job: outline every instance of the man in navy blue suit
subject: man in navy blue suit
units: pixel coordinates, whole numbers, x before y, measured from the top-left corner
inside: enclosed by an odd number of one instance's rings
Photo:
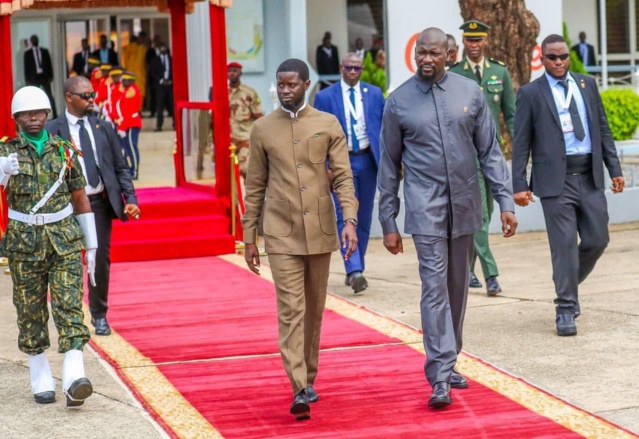
[[[379,143],[381,124],[385,101],[380,87],[359,81],[362,71],[362,59],[355,53],[349,53],[342,60],[340,67],[342,80],[321,91],[316,95],[314,105],[317,109],[335,115],[341,124],[348,141],[349,156],[354,179],[356,195],[359,203],[357,231],[358,247],[345,263],[346,277],[345,283],[352,288],[355,294],[362,292],[369,286],[363,274],[365,267],[365,255],[369,238],[376,188],[377,171],[380,156]],[[337,223],[340,235],[344,226],[342,212],[337,198],[333,195],[336,207]]]

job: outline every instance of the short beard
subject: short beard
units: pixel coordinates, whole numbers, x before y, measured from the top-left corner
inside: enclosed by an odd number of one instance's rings
[[[304,95],[302,98],[296,101],[289,105],[290,104],[285,104],[280,101],[281,104],[283,108],[289,111],[293,112],[300,108],[301,107],[303,102],[304,102]]]
[[[546,71],[549,75],[555,79],[560,80],[565,80],[569,72],[569,69],[567,69],[565,74],[564,75],[560,77],[555,75],[547,69],[546,70]]]

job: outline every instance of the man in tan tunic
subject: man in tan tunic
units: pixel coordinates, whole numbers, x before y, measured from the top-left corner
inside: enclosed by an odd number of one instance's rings
[[[237,151],[239,162],[240,174],[245,180],[248,167],[249,145],[249,136],[253,122],[263,116],[263,111],[260,98],[254,89],[240,82],[242,74],[242,65],[237,62],[228,63],[229,91],[229,99],[231,126],[231,141],[237,147]]]
[[[250,137],[250,157],[245,199],[246,209],[242,222],[244,228],[245,258],[250,270],[259,275],[260,259],[255,243],[259,218],[264,207],[263,223],[265,242],[276,290],[278,312],[280,353],[295,395],[290,411],[299,420],[311,418],[309,402],[316,402],[319,397],[313,388],[318,368],[319,344],[322,319],[327,290],[331,253],[340,249],[330,184],[326,171],[328,160],[333,177],[332,183],[342,208],[345,226],[341,236],[342,246],[348,249],[345,255],[347,260],[357,247],[357,204],[345,137],[341,126],[335,116],[314,109],[305,102],[305,93],[310,85],[308,65],[294,58],[281,63],[277,71],[277,91],[282,107],[254,123]]]

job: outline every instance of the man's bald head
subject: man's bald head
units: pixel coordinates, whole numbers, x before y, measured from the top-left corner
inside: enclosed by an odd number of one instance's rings
[[[440,29],[435,27],[431,27],[422,31],[417,40],[418,45],[422,44],[439,45],[447,49],[448,43],[448,38],[446,33]]]
[[[67,79],[64,84],[63,89],[63,93],[73,93],[78,92],[78,88],[84,88],[87,84],[91,86],[90,80],[84,76],[78,75],[79,76],[74,76]]]

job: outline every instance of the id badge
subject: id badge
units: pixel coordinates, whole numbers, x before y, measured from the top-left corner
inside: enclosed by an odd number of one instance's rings
[[[560,114],[559,117],[563,133],[569,133],[574,131],[574,129],[570,114],[568,113],[563,113],[565,114]]]
[[[358,139],[363,138],[365,135],[365,128],[362,123],[358,123],[353,126],[355,134]]]

